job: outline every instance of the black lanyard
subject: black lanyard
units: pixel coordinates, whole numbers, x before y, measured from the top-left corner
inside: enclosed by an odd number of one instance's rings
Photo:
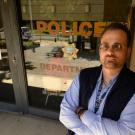
[[[101,96],[101,99],[100,97],[101,91],[103,87],[102,83],[101,82],[99,88],[97,92],[95,104],[95,108],[94,112],[96,113],[98,110],[102,101],[106,95],[109,89],[109,86],[107,89]]]

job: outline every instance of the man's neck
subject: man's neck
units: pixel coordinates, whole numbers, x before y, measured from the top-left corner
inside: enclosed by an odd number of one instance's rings
[[[104,68],[103,66],[102,70],[103,74],[103,81],[104,85],[108,85],[110,81],[111,80],[112,80],[114,76],[117,76],[120,72],[122,68],[116,69],[112,69]]]

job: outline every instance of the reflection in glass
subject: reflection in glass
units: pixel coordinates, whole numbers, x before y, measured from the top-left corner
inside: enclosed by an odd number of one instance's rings
[[[68,1],[63,1],[60,3],[56,1],[54,5],[52,1],[41,1],[31,0],[25,1],[21,0],[22,20],[22,24],[21,28],[22,34],[23,45],[25,60],[25,65],[27,74],[28,86],[28,93],[30,106],[45,109],[56,111],[59,111],[59,106],[65,92],[71,83],[74,77],[78,74],[81,69],[89,67],[93,67],[99,65],[98,56],[98,49],[97,45],[99,40],[99,36],[104,27],[109,23],[107,22],[97,22],[89,20],[90,16],[89,7],[86,3],[83,6],[83,0],[81,5],[76,5],[77,0],[73,3],[69,4]],[[103,6],[101,5],[99,10],[101,10],[101,14],[97,20],[100,20],[103,15]],[[64,8],[62,7],[65,5],[69,5]],[[68,10],[72,7],[72,11]],[[64,21],[61,19],[65,17]]]
[[[0,29],[0,102],[2,102],[15,103],[14,90],[13,92],[12,78],[10,70],[8,58],[8,54],[6,46],[6,42],[4,32],[3,30],[5,29],[1,28]]]

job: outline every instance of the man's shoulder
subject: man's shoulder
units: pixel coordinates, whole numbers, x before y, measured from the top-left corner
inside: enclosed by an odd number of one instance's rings
[[[101,71],[101,66],[95,66],[97,67],[92,67],[83,69],[79,72],[82,73],[87,73],[85,74],[90,73],[94,73],[98,71]]]
[[[90,78],[92,77],[93,78],[97,78],[100,74],[102,67],[103,66],[96,66],[98,67],[93,67],[82,69],[80,72],[80,78],[84,78],[89,77],[87,78],[91,77]]]
[[[126,67],[123,71],[124,72],[120,72],[123,73],[118,77],[122,80],[124,81],[122,81],[125,86],[126,88],[126,86],[130,87],[133,87],[134,91],[135,89],[135,72],[131,71],[130,69]],[[133,88],[131,88],[131,89],[132,89]]]
[[[127,78],[130,78],[135,79],[135,72],[131,71],[133,70],[128,69],[128,73],[127,71],[128,75]]]

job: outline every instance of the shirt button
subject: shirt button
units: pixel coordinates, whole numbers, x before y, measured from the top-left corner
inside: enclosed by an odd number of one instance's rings
[[[80,132],[80,129],[78,127],[77,132]]]

